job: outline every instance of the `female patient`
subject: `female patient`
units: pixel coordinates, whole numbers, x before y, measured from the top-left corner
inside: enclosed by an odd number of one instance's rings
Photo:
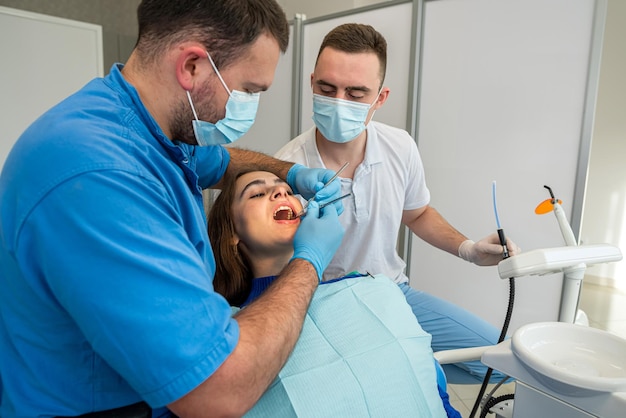
[[[398,287],[386,277],[356,274],[321,283],[310,305],[298,343],[279,375],[259,401],[246,416],[298,417],[315,416],[339,417],[346,416],[407,416],[432,417],[461,416],[449,405],[445,392],[438,393],[436,370],[430,344],[432,337],[421,329]],[[209,234],[216,258],[215,289],[226,297],[232,305],[243,309],[269,286],[293,255],[292,241],[300,221],[295,215],[302,207],[288,185],[272,173],[255,171],[241,174],[224,186],[209,215]]]

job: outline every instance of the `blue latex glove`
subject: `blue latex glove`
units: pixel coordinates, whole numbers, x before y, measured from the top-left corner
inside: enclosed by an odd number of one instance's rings
[[[309,168],[299,164],[294,164],[287,173],[287,182],[290,186],[295,194],[299,194],[306,199],[309,199],[315,195],[317,201],[328,200],[340,197],[340,183],[338,178],[334,181],[318,194],[317,192],[321,190],[328,181],[334,176],[335,172],[329,169],[313,168]]]
[[[323,272],[330,262],[341,243],[345,231],[339,221],[337,211],[334,205],[329,205],[324,208],[320,214],[319,204],[314,200],[309,205],[306,217],[301,218],[301,223],[293,239],[294,253],[292,259],[299,258],[309,261],[315,268],[321,281]]]
[[[334,176],[335,172],[328,169],[312,168],[308,168],[300,164],[294,164],[287,173],[287,182],[290,186],[295,194],[299,194],[307,200],[314,196],[316,201],[321,203],[339,198],[341,194],[341,188],[340,179],[336,179],[325,187],[326,182]],[[343,213],[343,202],[339,200],[333,203],[336,209],[338,214]]]

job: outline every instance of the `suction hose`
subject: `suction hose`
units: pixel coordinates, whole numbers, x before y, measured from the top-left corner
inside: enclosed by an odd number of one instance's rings
[[[509,298],[506,316],[498,341],[498,343],[503,342],[508,331],[510,321],[512,314],[515,296],[515,277],[509,277]],[[490,379],[493,372],[493,368],[488,368],[477,397],[470,414],[470,418],[474,418],[485,392]],[[483,411],[488,411],[487,404],[483,407]],[[484,418],[484,415],[480,416]]]
[[[498,344],[505,340],[508,330],[510,321],[512,314],[515,296],[515,277],[509,277],[509,300],[506,315],[501,332],[498,340]],[[503,259],[509,258],[510,255],[507,248],[505,235],[501,226],[497,207],[496,188],[496,182],[493,180],[492,187],[492,199],[498,235],[500,243],[503,247]],[[493,372],[493,368],[488,368],[484,378],[478,395],[471,411],[470,418],[474,418]],[[485,406],[482,411],[488,410]]]

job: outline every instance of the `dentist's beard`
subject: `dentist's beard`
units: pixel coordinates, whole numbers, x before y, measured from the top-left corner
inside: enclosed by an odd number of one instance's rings
[[[194,116],[190,105],[186,97],[176,105],[171,114],[170,127],[170,131],[172,136],[170,139],[193,145],[197,145],[192,123]],[[225,107],[219,113],[212,103],[213,93],[209,87],[206,85],[195,94],[190,93],[199,119],[215,123],[219,120],[225,118]]]

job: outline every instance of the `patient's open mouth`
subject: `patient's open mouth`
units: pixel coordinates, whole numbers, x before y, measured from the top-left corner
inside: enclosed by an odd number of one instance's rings
[[[289,220],[296,219],[296,217],[291,207],[287,206],[281,206],[276,209],[276,210],[273,215],[274,219],[277,220]]]

